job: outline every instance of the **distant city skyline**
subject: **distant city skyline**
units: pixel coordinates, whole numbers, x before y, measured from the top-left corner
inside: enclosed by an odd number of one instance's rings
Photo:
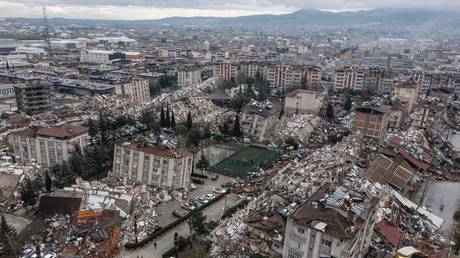
[[[315,9],[333,12],[367,10],[377,8],[415,8],[438,9],[460,11],[460,1],[454,0],[407,0],[403,1],[397,0],[325,0],[321,1],[305,0],[230,0],[226,1],[212,0],[173,0],[167,1],[149,0],[52,0],[0,0],[0,17],[14,17],[37,18],[42,17],[42,7],[46,4],[49,17],[93,19],[110,19],[131,20],[154,19],[176,16],[182,16],[187,17],[202,16],[230,17],[261,14],[283,14],[293,12],[300,9]]]

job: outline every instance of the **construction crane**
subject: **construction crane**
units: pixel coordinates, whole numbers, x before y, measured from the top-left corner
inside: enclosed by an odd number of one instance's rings
[[[49,30],[48,20],[46,12],[46,6],[43,6],[43,10],[44,26],[43,37],[47,45],[48,51],[48,55],[50,59],[52,56],[52,52],[50,39]]]

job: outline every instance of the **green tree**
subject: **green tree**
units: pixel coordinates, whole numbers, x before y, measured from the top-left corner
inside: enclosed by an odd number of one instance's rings
[[[297,150],[299,146],[299,145],[296,140],[292,137],[288,137],[290,138],[287,138],[285,142],[286,144],[295,147],[293,148]]]
[[[333,119],[334,117],[334,112],[332,104],[329,102],[326,109],[326,117],[330,119]]]
[[[28,211],[28,207],[31,206],[35,205],[37,200],[38,195],[36,191],[33,187],[32,181],[28,178],[25,179],[25,183],[22,187],[20,193],[20,197],[23,202],[23,204],[26,209],[26,211]]]
[[[222,135],[228,136],[229,134],[229,128],[227,120],[226,122],[225,120],[223,124],[221,128],[220,126],[220,131]]]
[[[88,134],[90,138],[90,142],[92,143],[97,139],[98,131],[97,125],[93,119],[89,119],[88,122]]]
[[[68,165],[67,162],[63,162],[60,164],[56,164],[50,167],[49,169],[49,173],[54,176],[55,179],[53,183],[58,189],[62,189],[64,187],[69,186],[75,183],[75,180],[77,176],[73,174],[70,170]]]
[[[347,111],[347,112],[351,111],[352,105],[352,101],[350,96],[348,95],[347,95],[344,105],[343,109]]]
[[[201,159],[197,162],[196,167],[198,169],[203,173],[203,171],[208,169],[209,167],[209,162],[203,152],[202,151],[200,158]]]
[[[99,114],[99,125],[100,139],[102,144],[106,144],[108,140],[108,128],[109,130],[108,122],[105,116],[101,111]]]
[[[161,106],[160,117],[160,127],[163,128],[166,126],[166,119],[163,105]]]
[[[284,114],[285,113],[284,102],[281,103],[281,108],[278,119],[280,120]]]
[[[187,131],[190,131],[193,126],[192,117],[190,112],[188,112],[187,116],[186,125]]]
[[[175,119],[174,110],[171,110],[171,127],[174,131],[176,128],[176,124]]]
[[[240,126],[240,121],[238,113],[235,118],[233,130],[233,133],[232,133],[234,137],[240,137],[242,134]]]
[[[0,224],[0,257],[5,258],[13,258],[20,257],[19,253],[20,247],[20,245],[17,238],[17,234],[14,228],[7,224],[5,217],[2,214]]]
[[[188,133],[187,135],[186,142],[188,146],[198,147],[201,140],[202,135],[201,134],[201,130],[197,127],[193,127]]]
[[[170,128],[171,126],[171,121],[170,114],[169,105],[167,105],[167,107],[165,117],[165,126],[166,128]]]
[[[45,188],[48,193],[51,192],[52,188],[52,180],[49,174],[49,171],[46,171],[45,174]]]
[[[87,175],[86,166],[87,165],[80,147],[78,144],[75,144],[74,149],[71,154],[68,161],[69,168],[72,174],[85,178],[86,178]],[[94,147],[93,148],[97,146],[101,146],[99,145],[94,145]],[[92,147],[87,147],[90,148]]]

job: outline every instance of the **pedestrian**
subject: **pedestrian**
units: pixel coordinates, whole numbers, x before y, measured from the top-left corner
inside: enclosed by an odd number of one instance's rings
[[[154,241],[154,247],[156,250],[157,245],[156,241],[155,243]]]

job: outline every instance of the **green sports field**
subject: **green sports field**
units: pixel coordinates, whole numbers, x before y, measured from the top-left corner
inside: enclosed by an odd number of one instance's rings
[[[220,174],[232,177],[236,177],[245,178],[249,172],[259,172],[258,167],[265,169],[269,167],[278,160],[279,154],[275,152],[263,148],[251,147],[246,147],[242,149],[242,150],[223,160],[211,168],[210,170]]]

